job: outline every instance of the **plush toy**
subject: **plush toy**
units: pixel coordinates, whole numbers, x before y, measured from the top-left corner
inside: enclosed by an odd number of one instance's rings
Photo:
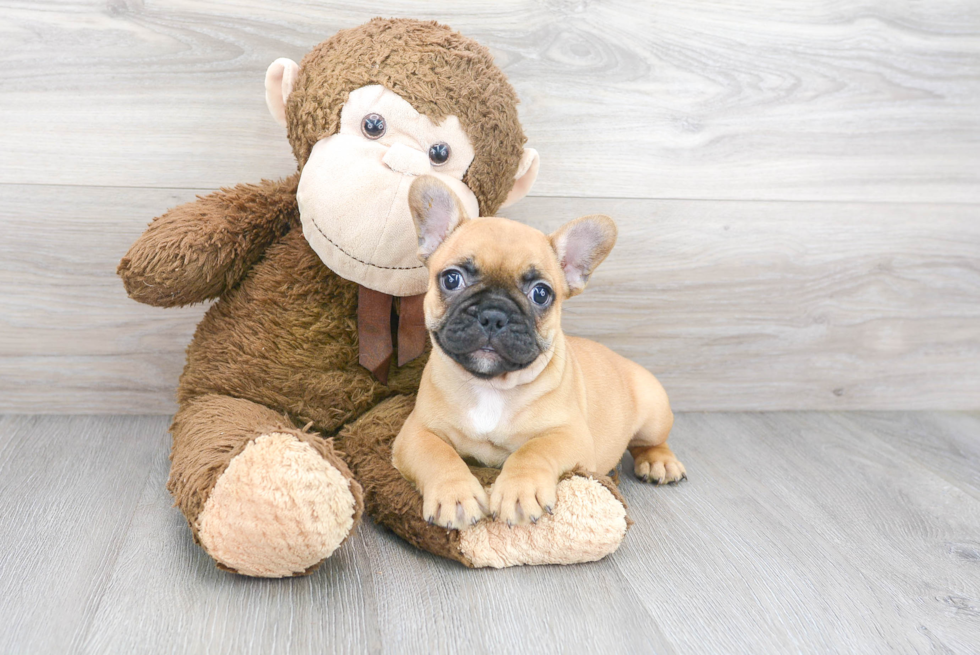
[[[413,177],[434,174],[456,192],[471,215],[487,215],[527,194],[537,174],[538,154],[524,146],[515,93],[484,47],[434,22],[377,19],[339,33],[313,49],[299,65],[283,58],[273,63],[266,76],[266,101],[274,117],[286,127],[299,171],[286,179],[225,189],[176,208],[155,219],[119,264],[119,272],[132,299],[156,306],[178,306],[217,298],[196,330],[178,388],[169,487],[195,538],[221,568],[252,576],[279,577],[310,573],[349,536],[364,511],[414,545],[472,566],[589,561],[615,550],[628,528],[624,502],[610,479],[592,472],[574,472],[561,482],[555,514],[532,526],[512,528],[488,519],[462,532],[425,524],[419,494],[391,465],[391,443],[410,410],[429,346],[420,310],[428,274],[417,256],[416,237],[406,198]],[[488,484],[495,471],[477,471]]]

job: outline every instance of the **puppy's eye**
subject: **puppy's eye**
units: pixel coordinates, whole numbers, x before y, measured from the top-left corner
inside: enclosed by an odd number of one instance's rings
[[[441,275],[441,283],[443,288],[448,291],[454,291],[464,287],[464,281],[460,272],[455,270],[446,270]]]
[[[438,166],[445,164],[449,160],[451,152],[450,147],[447,143],[441,142],[432,145],[429,149],[429,159],[433,165]]]
[[[384,117],[376,113],[372,113],[365,116],[362,120],[362,133],[368,138],[374,140],[379,138],[385,134],[386,130],[386,123]]]
[[[529,295],[531,300],[537,305],[544,306],[550,302],[553,296],[552,290],[546,285],[541,282],[533,287]]]

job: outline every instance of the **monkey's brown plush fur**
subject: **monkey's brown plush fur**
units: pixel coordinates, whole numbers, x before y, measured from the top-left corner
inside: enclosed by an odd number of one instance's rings
[[[459,534],[423,522],[419,495],[391,466],[390,444],[411,408],[426,356],[392,369],[385,385],[358,364],[357,284],[328,270],[303,236],[296,194],[300,174],[314,144],[337,131],[341,109],[351,91],[369,84],[383,85],[435,120],[455,113],[471,139],[476,155],[463,180],[477,196],[482,214],[493,214],[509,194],[526,140],[517,119],[516,95],[484,47],[434,22],[376,19],[363,26],[338,33],[306,55],[286,107],[289,139],[299,164],[299,173],[279,181],[235,186],[178,207],[157,218],[123,258],[118,271],[131,298],[156,306],[176,306],[218,298],[195,332],[178,390],[179,409],[173,421],[172,467],[168,486],[197,540],[222,567],[251,575],[282,576],[309,573],[350,533],[365,503],[374,518],[421,548],[471,564],[459,548]],[[325,522],[324,513],[337,514],[336,522]]]

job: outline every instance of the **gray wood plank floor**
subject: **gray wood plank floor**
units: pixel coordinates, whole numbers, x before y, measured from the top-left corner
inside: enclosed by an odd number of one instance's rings
[[[473,571],[416,551],[368,521],[323,568],[311,577],[276,581],[248,579],[217,571],[195,545],[164,487],[168,468],[167,417],[0,416],[0,653],[409,653],[932,652],[977,653],[980,639],[980,415],[943,413],[809,413],[680,413],[672,439],[692,478],[678,487],[652,488],[623,475],[622,487],[635,523],[620,550],[606,560],[590,565]]]

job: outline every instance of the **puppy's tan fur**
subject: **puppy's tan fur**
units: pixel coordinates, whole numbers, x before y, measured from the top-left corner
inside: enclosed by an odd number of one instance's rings
[[[665,390],[651,373],[596,342],[564,335],[560,327],[561,302],[582,290],[590,274],[611,249],[616,237],[615,225],[607,216],[586,216],[568,224],[549,236],[525,225],[501,218],[468,219],[450,190],[435,179],[422,177],[413,183],[410,199],[419,234],[420,256],[429,268],[430,282],[424,305],[427,326],[432,333],[439,328],[447,308],[439,289],[438,275],[448,267],[470,259],[484,275],[521,285],[521,278],[532,265],[556,293],[551,307],[535,324],[542,352],[530,366],[489,379],[476,378],[436,345],[424,370],[415,407],[393,444],[393,464],[424,494],[423,517],[446,528],[463,528],[489,513],[511,524],[534,522],[554,506],[558,476],[577,467],[604,473],[614,469],[627,447],[634,456],[636,476],[658,483],[676,482],[686,477],[684,468],[665,443],[674,420]],[[464,458],[503,469],[488,493],[470,472]]]

